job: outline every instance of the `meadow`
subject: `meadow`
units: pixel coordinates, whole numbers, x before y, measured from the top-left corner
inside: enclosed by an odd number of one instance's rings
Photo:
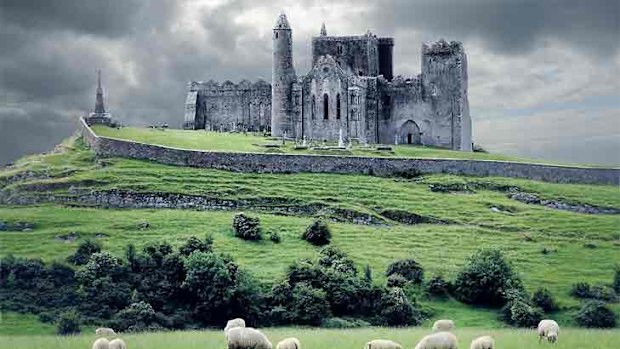
[[[263,330],[274,345],[280,340],[290,336],[298,337],[304,349],[362,349],[367,341],[378,338],[387,338],[397,341],[405,348],[413,348],[420,339],[429,332],[427,328],[420,327],[410,328],[388,328],[374,327],[361,329],[321,329],[299,328],[268,328]],[[540,343],[534,330],[499,329],[489,330],[469,328],[461,328],[454,331],[459,340],[459,348],[468,348],[471,340],[481,335],[489,335],[494,336],[497,348],[506,349],[548,348],[563,349],[589,348],[594,349],[616,349],[620,334],[619,330],[590,330],[571,328],[563,328],[556,344]],[[222,331],[210,330],[206,331],[192,331],[134,334],[122,335],[129,349],[187,349],[226,348],[226,342]],[[95,338],[94,331],[87,334],[66,337],[52,336],[0,336],[0,342],[5,348],[24,349],[80,349],[89,348]]]

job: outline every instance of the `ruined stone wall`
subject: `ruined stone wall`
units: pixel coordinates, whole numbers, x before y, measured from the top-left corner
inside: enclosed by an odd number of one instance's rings
[[[222,84],[213,81],[203,82],[191,82],[186,103],[186,111],[184,129],[200,129],[229,131],[234,128],[240,130],[244,129],[254,131],[269,129],[271,120],[271,86],[266,82],[262,80],[252,83],[245,80],[237,84],[227,81]]]
[[[321,56],[329,55],[335,58],[342,68],[355,75],[362,76],[377,76],[379,73],[379,39],[373,35],[369,33],[359,36],[321,36],[312,38],[312,53],[313,57],[312,61],[313,67]]]
[[[302,172],[319,173],[363,174],[381,176],[397,176],[404,173],[443,173],[459,175],[513,177],[561,183],[578,183],[620,185],[620,169],[588,168],[505,162],[499,161],[395,158],[381,158],[350,156],[308,155],[216,152],[180,149],[96,136],[82,119],[79,127],[85,140],[98,156],[115,156],[154,161],[171,165],[218,169],[240,172],[281,173],[298,173]]]

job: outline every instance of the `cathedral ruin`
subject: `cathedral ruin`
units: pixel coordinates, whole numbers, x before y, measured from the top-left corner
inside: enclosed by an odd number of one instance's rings
[[[281,13],[273,29],[273,57],[271,85],[262,80],[251,82],[245,80],[237,84],[227,81],[222,84],[215,82],[190,82],[186,101],[184,129],[270,131],[273,136],[312,141],[338,141],[343,135],[346,139],[364,144],[412,144],[434,146],[464,151],[472,151],[471,123],[467,93],[467,58],[461,43],[441,41],[422,45],[422,72],[414,77],[393,76],[393,38],[376,36],[369,32],[359,36],[328,36],[325,26],[321,28],[320,35],[312,38],[312,67],[306,75],[298,76],[294,68],[292,50],[292,29],[285,15]]]

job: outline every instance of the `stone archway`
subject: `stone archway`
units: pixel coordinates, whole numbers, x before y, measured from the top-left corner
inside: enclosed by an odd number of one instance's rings
[[[398,136],[399,144],[421,145],[421,134],[419,126],[415,122],[411,120],[407,120],[402,124],[398,130]]]

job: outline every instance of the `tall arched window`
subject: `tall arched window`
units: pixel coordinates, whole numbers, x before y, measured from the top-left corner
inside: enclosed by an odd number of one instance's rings
[[[316,107],[316,102],[314,94],[312,97],[311,104],[311,119],[313,120],[315,119]]]
[[[328,95],[326,94],[324,94],[323,99],[323,114],[324,120],[328,120],[329,116],[329,104]]]
[[[341,118],[341,107],[340,94],[337,94],[336,107],[336,118],[339,119]]]

